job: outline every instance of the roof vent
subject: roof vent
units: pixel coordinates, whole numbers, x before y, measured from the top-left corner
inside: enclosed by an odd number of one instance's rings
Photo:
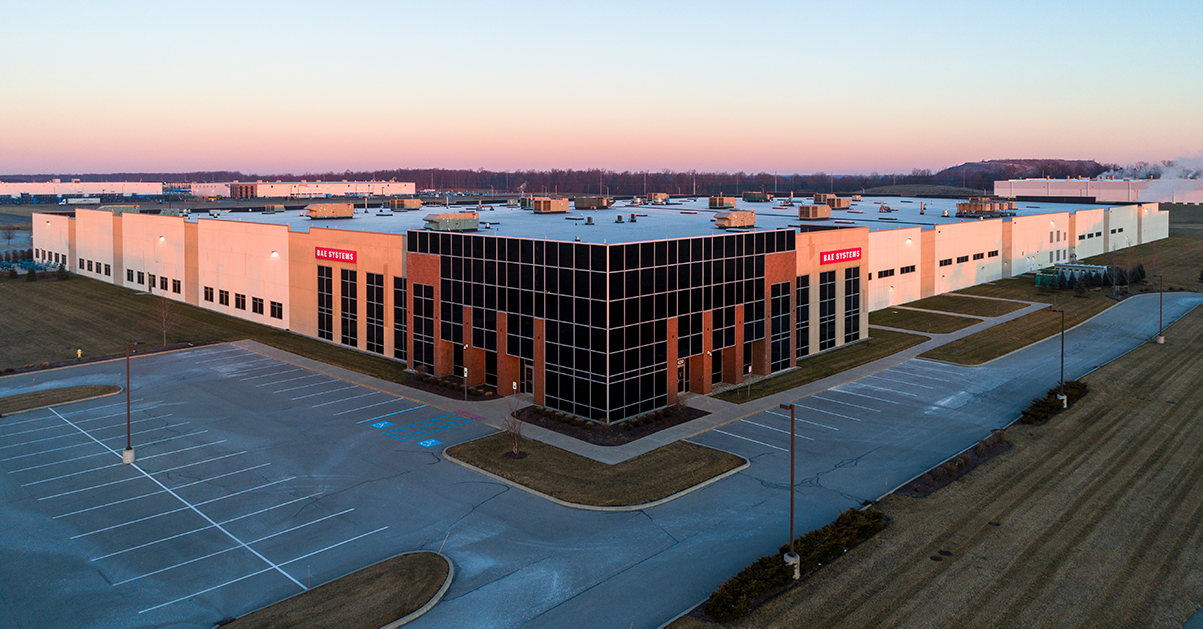
[[[632,213],[630,216],[630,222],[632,223],[636,222],[636,214]]]
[[[619,214],[616,217],[616,223],[624,223],[623,215]]]
[[[585,222],[586,225],[592,225],[594,224],[593,217],[591,216],[587,216]]]

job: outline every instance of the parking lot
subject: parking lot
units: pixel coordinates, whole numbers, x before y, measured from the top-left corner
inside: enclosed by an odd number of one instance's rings
[[[135,359],[130,430],[138,461],[132,466],[120,462],[126,439],[125,395],[0,418],[0,482],[7,506],[4,524],[24,532],[21,540],[6,534],[7,541],[58,548],[71,579],[93,598],[87,605],[71,606],[65,625],[87,624],[103,618],[128,618],[131,625],[161,625],[189,617],[202,624],[241,614],[411,548],[397,541],[413,533],[414,514],[406,514],[406,534],[390,529],[390,511],[371,499],[367,482],[413,472],[445,443],[475,437],[492,431],[466,419],[402,398],[289,365],[230,345]],[[51,374],[75,379],[121,383],[125,363],[117,362]],[[26,565],[34,581],[63,578],[62,566]],[[47,618],[24,618],[29,624],[45,626]],[[5,607],[19,616],[21,605]]]

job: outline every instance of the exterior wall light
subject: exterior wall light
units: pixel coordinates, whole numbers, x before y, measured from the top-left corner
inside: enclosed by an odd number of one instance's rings
[[[271,257],[276,258],[280,257],[279,256],[278,252],[273,250],[271,253]]]

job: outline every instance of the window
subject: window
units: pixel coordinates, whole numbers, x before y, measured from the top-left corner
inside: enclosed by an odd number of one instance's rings
[[[895,275],[895,269],[889,269],[887,270],[879,271],[877,275],[879,279],[882,278],[890,277]]]
[[[790,340],[791,336],[790,321],[790,301],[791,294],[789,281],[771,285],[770,310],[770,372],[775,372],[790,367]]]
[[[177,294],[181,294],[181,281],[173,279],[172,282],[172,292]],[[107,264],[106,269],[107,271]]]
[[[976,253],[974,254],[973,255],[973,260],[979,260],[984,259],[985,255],[984,253]]]
[[[860,271],[858,266],[845,269],[845,319],[844,328],[845,332],[844,341],[846,343],[858,340],[860,336]]]
[[[270,314],[271,318],[283,320],[283,308],[282,303],[271,301],[270,304]]]
[[[369,272],[365,274],[366,286],[366,349],[377,354],[384,354],[384,275]]]
[[[835,325],[836,317],[836,288],[835,271],[820,272],[819,291],[819,350],[821,351],[835,347],[836,341]]]
[[[160,279],[160,288],[164,291],[168,290],[168,279],[163,275]]]
[[[408,362],[407,341],[407,279],[399,277],[394,277],[394,358]]]
[[[415,367],[420,366],[433,367],[434,313],[433,286],[414,283],[413,287],[413,353],[412,362]]]
[[[252,297],[252,313],[261,315],[264,314],[264,303],[262,299],[257,297]]]
[[[325,340],[333,340],[332,325],[333,302],[332,287],[332,268],[327,266],[318,266],[318,280],[317,284],[318,302],[318,337]]]
[[[948,259],[940,260],[939,265],[940,267],[949,266],[953,263],[951,258]]]
[[[1096,237],[1101,237],[1102,233],[1101,231],[1097,231],[1099,232],[1095,232],[1094,235]]]
[[[809,275],[796,277],[795,329],[796,358],[803,358],[809,353],[809,316],[810,312],[809,303]]]
[[[214,300],[214,288],[205,286],[203,290],[203,297],[204,301],[211,302]]]
[[[1110,232],[1112,234],[1118,233],[1116,229],[1111,229]]]
[[[1054,252],[1050,251],[1049,254],[1049,262],[1050,264],[1054,262]]]
[[[84,269],[85,265],[85,261],[82,259],[78,259],[78,266],[80,270]]]
[[[997,250],[992,250],[987,253],[988,258],[989,257],[998,257],[999,255],[999,251]]]
[[[899,273],[904,274],[911,273],[915,271],[916,267],[915,265],[909,265],[900,268]]]
[[[1117,229],[1118,234],[1119,233],[1121,233],[1125,230],[1122,228],[1123,227]]]
[[[107,276],[111,276],[111,266],[108,264],[104,264],[104,275]]]
[[[1054,243],[1054,231],[1050,230],[1049,241],[1050,244]]]
[[[958,256],[956,261],[958,262],[956,263],[963,263],[968,261],[969,260],[969,256],[965,255],[967,256]]]
[[[156,289],[157,284],[156,275],[147,273],[148,280],[147,285],[150,290]]]
[[[357,312],[357,271],[350,269],[340,269],[341,277],[340,287],[341,305],[341,336],[340,341],[344,344],[354,347],[358,347]]]
[[[225,290],[219,290],[218,294],[219,300],[219,305],[225,306],[229,306],[229,292]]]
[[[1079,237],[1079,241],[1082,241],[1086,239],[1087,237],[1088,236],[1084,234],[1080,234]]]
[[[137,271],[137,281],[136,279],[137,284],[142,285],[144,284],[144,272],[139,271],[138,273]]]
[[[87,271],[92,272],[93,270],[93,262],[89,259],[86,263],[86,267]]]
[[[131,283],[134,282],[134,271],[131,269],[127,269],[126,277],[126,281]]]
[[[246,296],[243,294],[235,294],[235,298],[234,305],[235,309],[246,310]]]

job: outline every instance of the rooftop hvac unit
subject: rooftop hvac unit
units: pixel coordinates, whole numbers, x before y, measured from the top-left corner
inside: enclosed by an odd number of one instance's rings
[[[588,216],[587,218],[586,216],[585,224],[588,225],[592,225],[594,224],[592,216]]]

